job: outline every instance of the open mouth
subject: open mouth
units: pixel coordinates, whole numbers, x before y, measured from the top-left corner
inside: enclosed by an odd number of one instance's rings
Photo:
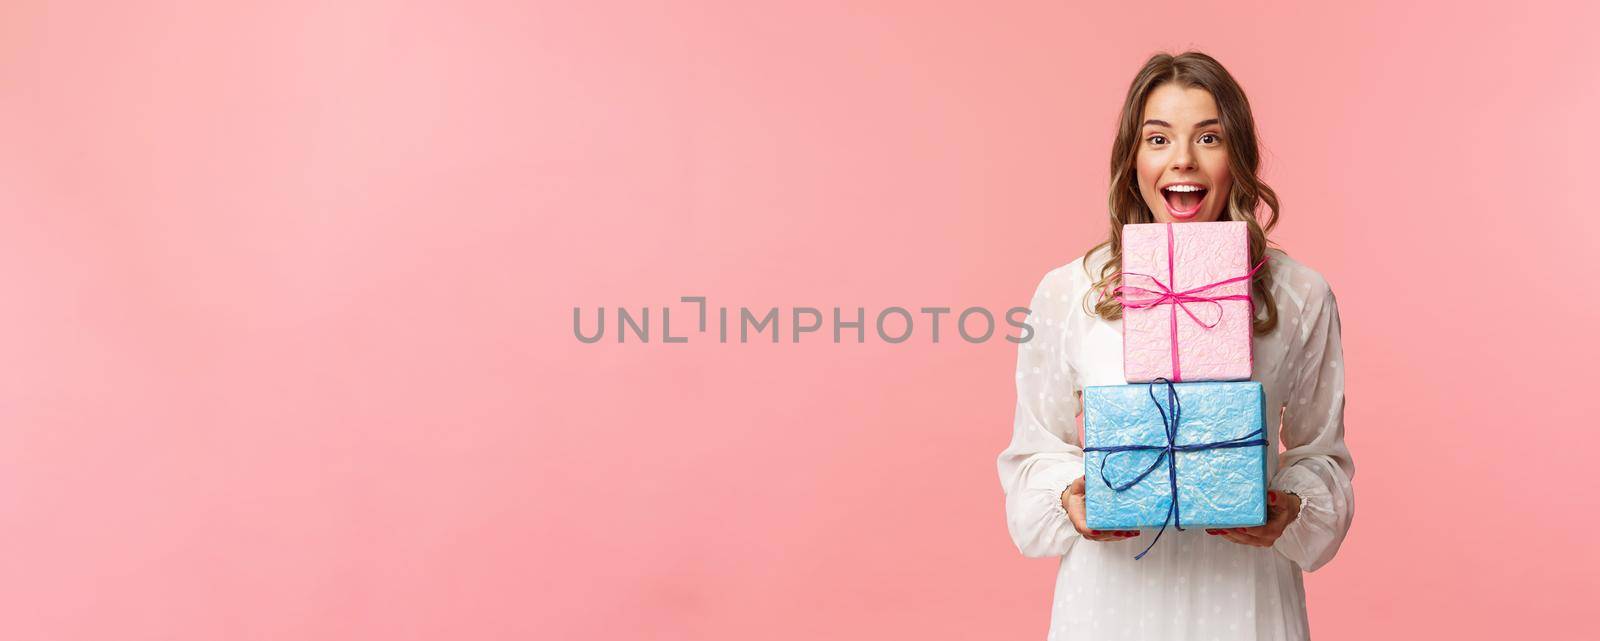
[[[1197,185],[1169,185],[1161,190],[1169,212],[1173,217],[1181,219],[1192,217],[1197,214],[1208,190]]]

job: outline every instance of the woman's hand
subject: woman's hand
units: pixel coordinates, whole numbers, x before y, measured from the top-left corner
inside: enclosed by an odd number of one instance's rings
[[[1290,494],[1268,491],[1268,521],[1262,526],[1243,528],[1207,529],[1208,534],[1219,535],[1236,543],[1261,547],[1271,547],[1283,532],[1285,528],[1297,518],[1301,506],[1299,497]]]
[[[1125,540],[1139,535],[1139,530],[1092,530],[1086,527],[1085,508],[1085,484],[1084,479],[1080,477],[1072,483],[1062,495],[1061,500],[1076,530],[1086,539],[1097,541],[1108,541]]]

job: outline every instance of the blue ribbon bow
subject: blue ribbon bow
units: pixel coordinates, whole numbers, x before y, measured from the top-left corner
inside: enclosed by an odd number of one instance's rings
[[[1165,427],[1167,444],[1163,445],[1124,445],[1082,448],[1084,452],[1103,451],[1110,453],[1102,461],[1100,473],[1106,486],[1116,492],[1124,491],[1136,485],[1154,471],[1165,459],[1168,464],[1171,499],[1166,520],[1152,542],[1134,558],[1141,559],[1157,542],[1169,523],[1174,525],[1179,531],[1183,531],[1179,506],[1175,452],[1247,447],[1267,444],[1266,439],[1257,437],[1265,433],[1260,428],[1243,436],[1215,442],[1180,445],[1175,443],[1181,412],[1178,396],[1172,381],[1163,377],[1159,377],[1150,382],[1149,392],[1151,399],[1160,413]],[[1160,453],[1151,465],[1131,481],[1120,485],[1112,483],[1105,473],[1111,456],[1119,452],[1142,451],[1158,450]],[[1172,410],[1170,418],[1155,395],[1155,387],[1159,382],[1167,386],[1168,405]]]

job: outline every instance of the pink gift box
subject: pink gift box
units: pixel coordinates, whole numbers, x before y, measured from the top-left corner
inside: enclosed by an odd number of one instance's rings
[[[1128,224],[1122,228],[1123,276],[1117,295],[1124,303],[1123,333],[1125,381],[1141,384],[1162,377],[1175,381],[1224,381],[1249,380],[1252,372],[1252,332],[1253,304],[1249,297],[1250,274],[1248,229],[1245,222]]]

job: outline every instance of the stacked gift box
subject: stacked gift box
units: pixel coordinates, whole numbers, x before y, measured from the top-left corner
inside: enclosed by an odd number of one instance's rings
[[[1143,558],[1168,526],[1222,528],[1260,526],[1266,521],[1266,453],[1264,397],[1260,383],[1251,381],[1253,305],[1250,299],[1250,278],[1262,265],[1250,268],[1248,229],[1245,222],[1125,224],[1122,236],[1122,284],[1111,293],[1123,303],[1124,377],[1128,385],[1084,387],[1084,467],[1087,526],[1099,530],[1159,528],[1155,539],[1135,558]]]

